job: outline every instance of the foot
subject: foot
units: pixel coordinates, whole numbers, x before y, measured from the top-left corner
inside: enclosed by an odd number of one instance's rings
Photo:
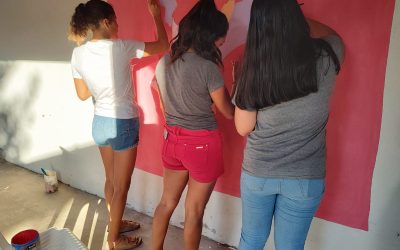
[[[123,236],[120,236],[116,242],[113,243],[114,247],[110,248],[110,250],[126,250],[133,249],[141,245],[142,243],[142,238],[140,237],[135,237],[137,236],[130,237],[122,235]]]
[[[130,220],[122,220],[119,232],[122,233],[133,231],[134,231],[140,228],[140,224],[137,222]]]
[[[119,233],[123,233],[127,232],[134,231],[140,228],[140,224],[137,222],[130,220],[122,220],[121,223]],[[109,232],[109,229],[107,229],[107,232]]]

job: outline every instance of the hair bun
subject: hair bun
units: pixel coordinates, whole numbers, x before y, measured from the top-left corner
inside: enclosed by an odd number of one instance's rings
[[[84,14],[86,9],[86,5],[84,3],[80,3],[75,9],[76,14],[77,13]]]

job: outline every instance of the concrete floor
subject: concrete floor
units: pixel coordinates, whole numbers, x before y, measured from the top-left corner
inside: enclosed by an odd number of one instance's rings
[[[0,230],[9,242],[11,237],[18,232],[25,229],[32,228],[42,232],[51,227],[64,228],[69,228],[89,249],[94,250],[107,249],[106,244],[106,235],[107,214],[104,200],[96,196],[81,191],[60,183],[58,192],[51,194],[44,193],[44,184],[42,175],[37,174],[25,169],[6,162],[0,159]],[[136,234],[142,236],[144,242],[140,248],[136,248],[141,250],[150,249],[152,218],[130,209],[126,209],[124,217],[128,219],[132,219],[141,223],[141,229],[131,234]],[[183,233],[182,229],[170,225],[165,244],[165,250],[178,250],[183,249]],[[212,250],[221,249],[234,249],[222,245],[207,238],[203,237],[201,243],[200,249],[208,249]]]

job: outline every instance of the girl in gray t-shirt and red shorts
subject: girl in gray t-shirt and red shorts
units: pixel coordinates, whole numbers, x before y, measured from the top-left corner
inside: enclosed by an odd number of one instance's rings
[[[221,53],[218,49],[224,42],[228,27],[228,22],[224,14],[217,10],[212,0],[200,0],[180,22],[178,34],[173,42],[170,54],[164,56],[157,65],[156,72],[157,83],[166,119],[162,157],[164,165],[164,188],[162,198],[155,212],[153,222],[153,230],[152,249],[162,249],[170,218],[179,200],[184,189],[188,184],[188,189],[185,204],[184,249],[198,249],[202,230],[202,222],[204,210],[218,177],[223,174],[222,142],[220,134],[212,107],[213,103],[219,111],[228,119],[233,119],[233,106],[227,93],[219,67],[222,65]]]

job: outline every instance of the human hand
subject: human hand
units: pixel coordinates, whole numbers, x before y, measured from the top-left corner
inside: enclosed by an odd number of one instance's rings
[[[153,18],[156,17],[160,16],[161,14],[160,8],[159,4],[157,0],[148,0],[148,9],[150,13],[153,17]]]

